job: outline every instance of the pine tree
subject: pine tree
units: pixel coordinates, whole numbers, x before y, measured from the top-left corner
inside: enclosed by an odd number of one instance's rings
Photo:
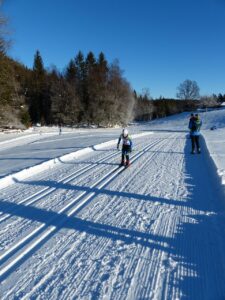
[[[34,73],[36,76],[37,77],[44,79],[43,78],[45,74],[45,71],[42,58],[40,54],[39,50],[37,50],[34,57],[33,69]]]
[[[13,73],[12,66],[8,64],[7,58],[6,58],[4,54],[0,53],[0,104],[5,105],[10,104],[11,100],[12,102],[13,87],[12,83]]]
[[[94,55],[93,52],[89,52],[87,56],[85,61],[86,67],[86,74],[87,78],[86,79],[86,97],[85,106],[87,121],[89,123],[95,123],[95,120],[94,116],[95,112],[98,108],[97,109],[96,96],[96,84],[97,86],[96,77],[96,60]]]
[[[51,113],[50,115],[51,107],[49,89],[46,71],[45,71],[43,63],[42,58],[39,51],[37,51],[34,56],[33,71],[30,87],[30,97],[29,110],[31,118],[31,120],[35,123],[50,124],[51,122]]]
[[[93,72],[96,65],[96,60],[94,55],[93,52],[89,52],[86,58],[85,65],[86,63],[86,67],[87,77],[89,74],[90,76],[92,72]]]
[[[86,77],[86,66],[83,53],[80,50],[75,58],[75,64],[77,71],[77,78],[79,82],[79,83],[83,83],[85,81]]]
[[[98,73],[100,77],[101,82],[104,86],[107,82],[108,78],[107,79],[109,70],[108,63],[103,52],[102,51],[99,55],[97,63],[98,65]]]
[[[77,75],[78,71],[74,60],[70,60],[70,61],[66,69],[65,73],[65,77],[67,81],[75,86],[76,84]]]
[[[84,58],[84,57],[81,51],[80,50],[75,58],[75,64],[77,71],[77,77],[76,75],[77,81],[77,93],[79,98],[81,102],[81,107],[79,119],[83,122],[88,122],[88,110],[87,83],[87,79],[86,64]]]

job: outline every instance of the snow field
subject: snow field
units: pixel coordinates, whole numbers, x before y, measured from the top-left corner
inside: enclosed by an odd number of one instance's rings
[[[135,150],[131,155],[132,166],[125,170],[117,166],[120,160],[120,153],[110,146],[92,151],[73,160],[63,161],[54,167],[21,180],[17,180],[14,184],[2,189],[0,224],[0,293],[1,299],[153,299],[223,299],[225,295],[225,268],[224,215],[221,200],[222,195],[212,174],[213,168],[204,144],[202,142],[202,155],[190,155],[190,143],[184,131],[166,130],[156,130],[153,135],[143,136],[135,141]]]
[[[145,149],[146,151],[149,147],[148,145],[147,149]],[[127,169],[126,171],[128,171]],[[153,142],[153,144],[154,144],[154,143]],[[151,146],[152,146],[152,145],[151,144]],[[18,229],[18,226],[17,227]],[[129,234],[129,231],[128,232]]]

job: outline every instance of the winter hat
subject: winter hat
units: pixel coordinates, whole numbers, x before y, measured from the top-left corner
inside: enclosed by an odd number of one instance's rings
[[[128,136],[128,130],[127,129],[123,129],[123,135],[124,137]]]

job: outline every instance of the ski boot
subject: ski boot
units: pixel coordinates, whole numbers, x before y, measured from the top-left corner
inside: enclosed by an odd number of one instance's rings
[[[130,166],[130,161],[128,161],[130,160],[126,161],[125,168],[126,166],[126,168]]]
[[[125,162],[123,161],[122,160],[119,166],[121,166],[119,167],[125,166]]]

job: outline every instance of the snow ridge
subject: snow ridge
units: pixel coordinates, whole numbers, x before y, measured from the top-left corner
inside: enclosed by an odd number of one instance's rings
[[[7,187],[10,185],[14,184],[15,182],[23,180],[28,178],[41,172],[52,168],[58,165],[78,158],[84,155],[92,152],[106,147],[113,146],[116,144],[117,140],[113,140],[106,142],[102,143],[73,152],[47,161],[45,162],[12,174],[6,176],[0,179],[0,189]],[[152,134],[152,132],[145,132],[147,133],[142,133],[133,135],[132,137],[135,138],[146,136],[150,134]]]

